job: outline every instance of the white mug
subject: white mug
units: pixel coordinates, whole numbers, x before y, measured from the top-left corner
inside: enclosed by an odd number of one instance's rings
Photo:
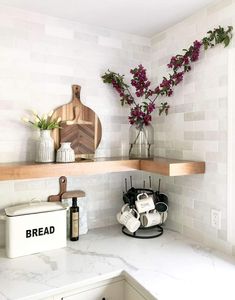
[[[120,218],[123,212],[126,211],[130,211],[130,209],[129,204],[124,204],[121,209],[121,210],[117,215],[117,219],[120,224]]]
[[[142,194],[138,194],[137,199],[138,200],[134,202],[139,213],[142,213],[155,209],[155,205],[152,196],[149,196],[145,193],[140,193]],[[144,195],[144,199],[143,197]],[[141,198],[142,196],[142,200]]]
[[[167,211],[163,212],[160,213],[161,217],[161,222],[160,223],[162,224],[166,221],[168,213],[167,212]]]
[[[157,225],[162,223],[162,217],[160,213],[155,210],[152,212],[148,212],[141,214],[141,218],[140,216],[142,226],[145,227],[149,227]]]
[[[125,210],[126,211],[130,211],[130,208],[128,204],[126,204],[122,206],[121,211],[117,213],[116,217],[119,223],[122,224],[123,224],[121,220],[121,217]]]
[[[118,222],[122,224],[132,233],[136,231],[140,226],[141,225],[139,220],[140,216],[138,212],[134,209],[130,209],[128,205],[129,204],[127,204],[123,206],[121,212],[120,211],[117,215],[117,218]],[[133,215],[136,214],[136,217]]]

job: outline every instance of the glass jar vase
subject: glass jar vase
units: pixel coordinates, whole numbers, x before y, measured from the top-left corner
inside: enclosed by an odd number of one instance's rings
[[[153,157],[154,139],[154,129],[151,124],[147,125],[142,125],[140,126],[132,125],[129,130],[129,157],[132,158],[143,158],[147,159]]]
[[[51,136],[51,130],[40,130],[40,136],[36,144],[36,157],[35,161],[38,162],[43,163],[47,163],[54,162],[55,160],[55,154],[54,141]]]

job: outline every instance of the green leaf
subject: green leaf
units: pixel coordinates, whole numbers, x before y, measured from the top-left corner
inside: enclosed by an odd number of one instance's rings
[[[224,47],[227,47],[228,46],[230,42],[230,38],[227,36],[225,37],[223,43],[224,41]]]

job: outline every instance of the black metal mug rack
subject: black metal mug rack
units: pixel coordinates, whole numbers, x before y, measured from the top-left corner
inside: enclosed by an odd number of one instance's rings
[[[160,194],[160,184],[161,180],[159,178],[159,182],[158,191],[154,192],[151,188],[152,183],[151,176],[149,176],[149,189],[145,188],[145,182],[144,180],[143,188],[139,188],[137,189],[132,187],[132,176],[130,176],[130,184],[131,188],[127,191],[127,179],[125,179],[125,189],[126,193],[123,193],[123,199],[124,203],[129,205],[130,208],[135,208],[136,210],[135,204],[136,198],[138,194],[143,193],[153,196],[156,210],[161,213],[162,213],[168,209],[168,197],[164,194]],[[132,233],[124,226],[122,226],[122,233],[128,236],[133,238],[146,239],[150,239],[160,237],[163,233],[162,223],[157,225],[148,227],[145,227],[141,225],[138,230]]]
[[[141,226],[137,231],[133,233],[129,232],[127,228],[124,225],[122,228],[122,233],[128,236],[133,238],[144,239],[149,239],[156,238],[162,235],[163,234],[163,230],[162,226],[158,225],[154,225],[156,226],[147,227],[143,227]],[[143,232],[150,231],[151,229],[151,233],[147,235],[145,234],[141,234],[141,232]]]

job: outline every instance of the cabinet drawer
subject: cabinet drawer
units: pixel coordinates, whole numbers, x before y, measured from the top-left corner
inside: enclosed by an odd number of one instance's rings
[[[64,300],[124,300],[124,280],[106,285],[101,286],[96,288],[92,288],[86,291],[81,292],[74,295],[68,296],[61,298]]]

